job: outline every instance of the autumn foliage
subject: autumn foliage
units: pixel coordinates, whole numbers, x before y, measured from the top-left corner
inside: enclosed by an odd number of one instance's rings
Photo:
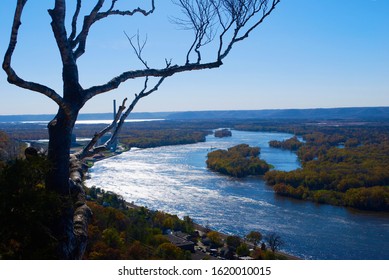
[[[336,205],[352,207],[366,210],[389,211],[389,133],[385,128],[347,127],[339,127],[331,129],[325,128],[320,131],[310,131],[302,136],[306,142],[296,151],[302,164],[302,168],[290,172],[276,171],[270,171],[265,176],[266,181],[272,186],[277,194],[295,198]]]
[[[250,175],[262,175],[270,169],[270,166],[264,161],[259,159],[258,156],[260,152],[260,147],[251,147],[246,144],[241,144],[236,146],[232,147],[227,150],[218,150],[208,153],[206,163],[208,168],[215,171],[238,178],[243,177]]]

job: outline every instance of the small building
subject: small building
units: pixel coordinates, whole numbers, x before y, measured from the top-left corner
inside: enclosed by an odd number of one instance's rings
[[[189,235],[186,235],[181,232],[175,232],[167,235],[166,236],[171,243],[181,249],[189,251],[193,253],[195,252],[194,243],[195,242],[189,241],[185,238]]]

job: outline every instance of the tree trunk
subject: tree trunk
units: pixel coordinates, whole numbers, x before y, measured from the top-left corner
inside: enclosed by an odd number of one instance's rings
[[[61,214],[53,228],[53,235],[56,239],[58,243],[57,249],[52,258],[61,259],[81,259],[85,249],[87,238],[87,226],[91,213],[85,202],[85,197],[82,185],[82,180],[83,172],[81,163],[76,160],[70,161],[71,136],[78,113],[77,109],[73,110],[71,114],[67,114],[60,108],[56,117],[48,124],[49,136],[49,142],[48,157],[51,163],[51,169],[47,178],[46,183],[47,188],[57,193],[61,198],[62,203],[61,207],[62,209]]]
[[[71,141],[71,137],[76,117],[77,116],[71,117],[66,115],[62,109],[59,109],[56,117],[48,124],[49,138],[48,157],[52,164],[52,169],[47,180],[47,187],[61,195],[68,196],[69,194],[69,161]]]

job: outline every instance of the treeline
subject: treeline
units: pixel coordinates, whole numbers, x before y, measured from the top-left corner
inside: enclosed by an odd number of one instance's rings
[[[198,124],[175,122],[156,121],[154,122],[130,123],[125,123],[119,136],[119,141],[130,148],[131,147],[147,148],[170,145],[192,144],[199,142],[204,142],[206,136],[212,133],[210,125]],[[37,124],[2,124],[9,135],[16,139],[25,140],[31,140],[48,139],[48,133],[45,125]],[[104,124],[83,124],[76,125],[73,134],[74,137],[83,138],[90,138],[97,132],[108,126]],[[32,145],[45,149],[47,144],[34,142]]]
[[[133,130],[128,133],[123,133],[119,138],[119,142],[129,147],[148,148],[161,146],[174,145],[191,144],[199,142],[205,142],[207,136],[210,132],[206,131],[184,130]]]
[[[389,135],[387,127],[352,127],[327,127],[307,130],[302,136],[305,142],[296,152],[302,164],[302,168],[290,172],[274,171],[266,172],[265,179],[273,187],[276,193],[280,195],[323,203],[351,207],[366,210],[389,211]],[[290,142],[294,142],[293,138]]]
[[[224,174],[239,178],[244,177],[250,175],[262,175],[270,169],[270,166],[263,160],[261,160],[257,157],[260,153],[260,147],[251,147],[246,144],[241,144],[236,146],[232,147],[227,150],[218,150],[208,153],[206,163],[208,168],[214,171]]]

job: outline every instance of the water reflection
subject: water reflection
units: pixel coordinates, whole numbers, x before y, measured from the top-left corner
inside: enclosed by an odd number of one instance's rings
[[[233,131],[233,138],[215,138],[209,135],[207,142],[190,145],[172,146],[132,151],[97,163],[91,170],[91,179],[86,183],[90,186],[95,185],[121,194],[127,200],[135,203],[182,216],[189,215],[197,222],[229,234],[238,234],[243,236],[252,230],[258,230],[265,234],[276,232],[281,235],[286,244],[283,250],[303,258],[322,259],[389,259],[389,251],[381,248],[389,248],[389,215],[352,211],[345,208],[316,204],[275,196],[271,188],[258,178],[235,179],[212,172],[206,169],[205,163],[207,151],[212,147],[225,149],[234,145],[242,143],[261,147],[261,157],[280,170],[292,170],[300,167],[296,155],[288,151],[270,148],[267,142],[271,140],[283,140],[292,136],[288,134],[278,133]]]

